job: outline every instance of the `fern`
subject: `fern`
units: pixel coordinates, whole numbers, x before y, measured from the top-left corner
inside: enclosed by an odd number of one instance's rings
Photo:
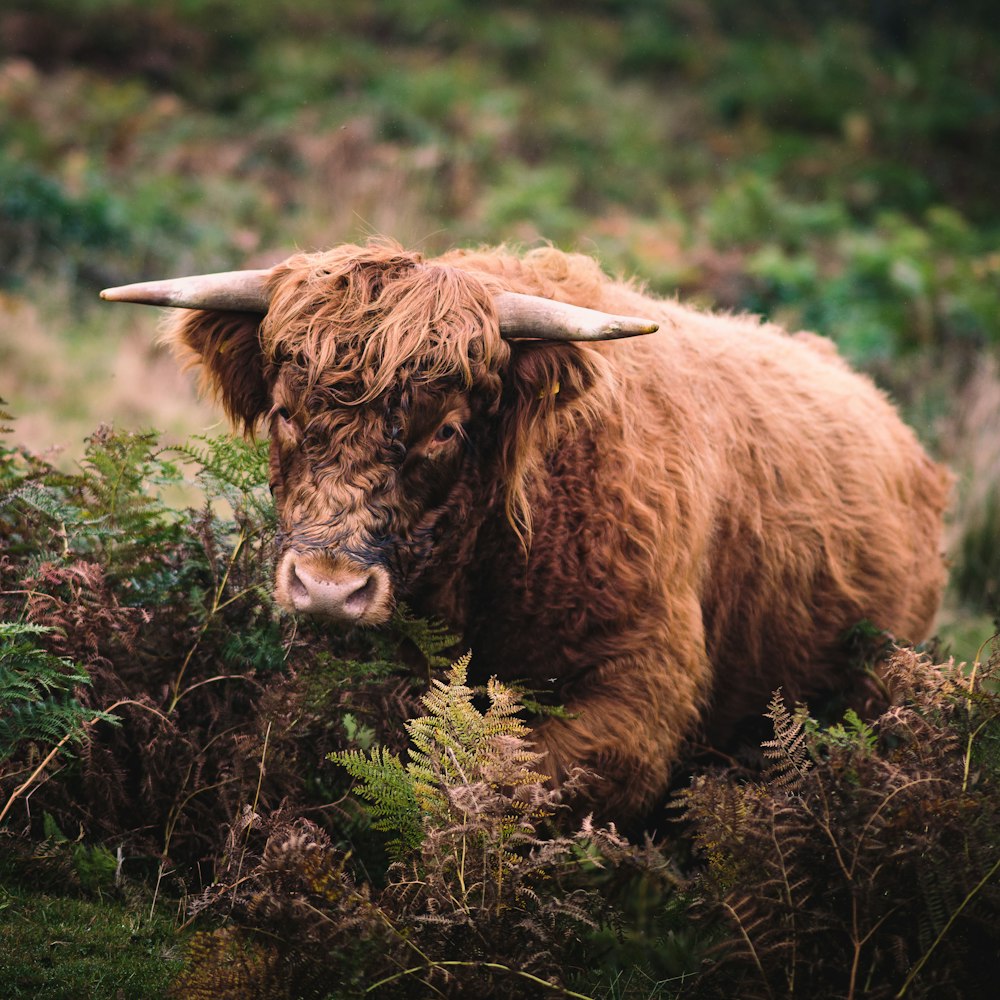
[[[247,441],[230,436],[218,437],[196,436],[192,440],[199,443],[178,446],[173,449],[174,453],[198,466],[195,477],[209,498],[224,498],[238,517],[249,517],[268,527],[273,527],[275,520],[274,507],[268,487],[269,444],[267,440]]]
[[[75,686],[90,684],[90,678],[86,671],[65,659],[54,656],[36,645],[31,640],[52,630],[28,624],[0,622],[0,762],[10,760],[25,744],[33,742],[56,744],[62,741],[79,744],[86,736],[86,722],[96,718],[113,723],[118,721],[115,716],[85,708],[71,695]]]
[[[399,603],[389,624],[386,634],[386,641],[398,646],[401,641],[411,643],[423,657],[429,671],[447,668],[452,661],[451,653],[461,640],[442,623],[415,616],[404,603]],[[384,657],[391,659],[397,653],[395,649],[383,648]]]
[[[108,577],[121,581],[154,566],[149,554],[179,539],[178,517],[161,502],[157,491],[180,480],[177,468],[157,455],[155,433],[116,433],[104,426],[88,438],[85,454],[77,474],[65,474],[52,469],[41,470],[41,479],[26,477],[0,500],[0,507],[9,506],[49,523],[54,528],[47,552],[35,542],[38,560],[83,558],[101,562]]]
[[[831,748],[846,749],[868,755],[874,754],[878,747],[878,736],[874,728],[859,717],[856,711],[850,708],[845,711],[843,722],[830,725],[824,729],[814,728],[812,735],[815,740],[821,741]]]
[[[52,628],[51,637],[20,636],[87,670],[65,671],[65,685],[49,693],[24,688],[28,678],[43,675],[37,666],[6,672],[7,691],[0,710],[6,754],[15,758],[0,768],[10,783],[50,743],[69,747],[79,743],[90,720],[101,716],[84,705],[127,702],[128,725],[112,732],[105,726],[88,745],[83,763],[49,775],[32,794],[37,815],[46,808],[67,828],[81,825],[96,836],[133,836],[145,850],[162,850],[167,840],[174,855],[203,860],[233,809],[227,791],[249,782],[251,796],[260,776],[240,758],[246,744],[256,739],[260,700],[287,724],[286,756],[268,761],[270,775],[301,792],[314,780],[304,761],[305,727],[296,729],[298,702],[283,682],[288,673],[289,643],[268,596],[272,536],[268,525],[243,511],[235,522],[225,510],[222,482],[263,491],[260,460],[242,446],[203,447],[212,470],[200,480],[209,492],[200,510],[174,510],[164,503],[163,492],[191,474],[178,454],[161,448],[153,434],[120,434],[104,428],[88,439],[85,456],[73,472],[60,471],[25,453],[0,450],[0,620],[32,622]],[[293,669],[314,655],[305,642],[298,642]],[[95,693],[82,697],[76,685],[91,685]],[[143,783],[133,781],[138,773],[158,776]],[[190,793],[204,784],[213,794]],[[216,815],[205,820],[209,799]],[[310,761],[338,744],[328,743]],[[220,450],[231,458],[214,460]]]
[[[27,482],[11,490],[0,498],[0,508],[12,505],[25,505],[57,523],[68,526],[74,526],[83,521],[83,514],[77,506],[66,501],[63,491],[55,489],[49,485],[32,482]]]
[[[221,647],[220,656],[224,662],[237,669],[250,669],[257,675],[276,673],[283,668],[286,655],[280,625],[272,620],[258,624],[252,629],[236,631],[231,634]]]
[[[355,690],[362,685],[381,681],[402,670],[402,665],[389,659],[380,659],[368,661],[338,658],[324,650],[315,655],[313,662],[303,667],[300,676],[300,685],[303,690],[307,706],[319,711],[332,704],[343,690]]]
[[[396,834],[388,844],[390,852],[399,856],[419,848],[423,840],[423,814],[416,793],[414,778],[398,756],[382,746],[375,746],[368,752],[358,749],[334,752],[328,758],[344,767],[350,775],[358,781],[356,793],[370,803],[373,817],[372,825],[375,829]]]
[[[808,718],[808,711],[804,705],[797,705],[793,712],[789,712],[779,689],[772,695],[765,717],[771,720],[776,737],[761,744],[764,757],[771,762],[766,778],[779,787],[791,787],[801,780],[812,765],[806,735],[806,722]]]
[[[375,895],[346,876],[346,857],[313,825],[244,809],[244,819],[230,830],[227,868],[198,905],[224,910],[237,921],[235,942],[269,948],[267,967],[234,966],[231,949],[208,946],[196,949],[182,978],[187,997],[190,983],[216,990],[211,995],[270,997],[272,981],[288,989],[278,995],[352,995],[350,988],[394,996],[419,995],[521,997],[537,991],[576,996],[561,984],[579,959],[582,938],[613,922],[606,899],[597,890],[580,887],[581,876],[614,867],[644,873],[666,867],[658,854],[655,862],[614,833],[585,822],[574,836],[544,839],[537,834],[536,820],[553,812],[558,794],[543,788],[544,776],[533,770],[540,756],[529,749],[517,694],[493,680],[486,686],[487,708],[480,711],[466,682],[468,654],[453,664],[446,681],[436,681],[423,699],[425,714],[406,724],[410,742],[408,761],[384,747],[336,752],[329,757],[356,779],[358,795],[370,802],[374,827],[396,833],[386,885]],[[360,974],[348,984],[334,979],[347,968]],[[254,847],[263,833],[268,839],[262,851]]]
[[[160,500],[156,490],[179,481],[179,473],[171,463],[159,459],[156,453],[157,436],[154,432],[132,433],[113,433],[110,428],[101,428],[88,438],[85,456],[81,464],[82,476],[77,488],[90,539],[112,577],[126,577],[147,561],[150,548],[160,546],[177,538],[176,519]],[[88,554],[81,537],[74,546],[79,554]]]
[[[376,828],[398,833],[390,848],[399,856],[420,847],[426,826],[440,827],[485,810],[485,803],[501,804],[500,838],[513,834],[525,809],[513,795],[519,789],[543,784],[548,778],[532,769],[541,756],[527,747],[528,728],[516,715],[522,708],[515,694],[493,678],[486,688],[490,706],[482,713],[473,704],[474,692],[466,683],[470,654],[466,654],[452,665],[447,682],[433,680],[431,689],[421,700],[428,714],[405,723],[410,740],[409,761],[404,765],[398,756],[376,746],[369,756],[359,750],[339,751],[328,756],[361,782],[357,793],[373,804]],[[509,789],[511,794],[495,799],[497,789]]]
[[[205,491],[208,506],[221,499],[228,502],[239,521],[253,522],[252,533],[266,533],[274,527],[273,505],[267,492],[266,454],[261,447],[227,438],[200,438],[202,445],[160,451],[155,432],[121,433],[104,426],[87,439],[87,448],[76,475],[44,469],[40,479],[26,478],[14,485],[0,500],[0,510],[10,506],[53,526],[50,550],[38,552],[37,558],[57,560],[82,558],[99,562],[110,579],[129,583],[147,602],[183,583],[188,561],[173,569],[156,556],[183,543],[185,527],[194,515],[168,509],[159,497],[164,489],[183,482],[180,468],[171,453],[200,464],[195,477]],[[230,529],[217,526],[217,534],[224,537]]]
[[[697,996],[984,996],[996,991],[994,979],[972,972],[983,954],[995,955],[998,902],[994,881],[1000,866],[996,837],[1000,811],[995,774],[988,764],[973,766],[978,741],[990,734],[1000,715],[994,660],[967,676],[953,664],[933,665],[910,650],[898,650],[885,669],[898,701],[871,725],[850,711],[835,725],[822,727],[801,706],[790,712],[776,693],[767,711],[776,735],[762,747],[772,766],[760,782],[737,783],[731,776],[701,775],[681,797],[696,849],[709,864],[696,883],[703,897],[695,911],[731,934],[719,943],[716,966],[701,977]]]
[[[430,691],[422,700],[429,713],[405,724],[411,740],[410,770],[417,787],[417,794],[431,812],[437,800],[435,789],[442,785],[450,787],[481,781],[494,788],[503,786],[513,788],[542,783],[548,778],[531,769],[541,756],[526,747],[529,729],[516,715],[523,708],[513,691],[493,678],[487,684],[489,707],[485,713],[478,712],[473,703],[474,691],[465,684],[471,654],[466,654],[452,665],[447,683],[434,680]]]

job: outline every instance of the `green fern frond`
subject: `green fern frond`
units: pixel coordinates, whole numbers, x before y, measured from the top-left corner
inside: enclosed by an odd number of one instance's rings
[[[180,479],[179,472],[171,463],[161,460],[157,454],[157,436],[156,432],[116,433],[107,428],[102,428],[87,439],[87,448],[81,464],[83,509],[88,521],[105,529],[103,536],[106,544],[125,546],[131,538],[140,539],[147,545],[173,517],[157,496],[156,488],[177,483]]]
[[[422,700],[429,714],[405,724],[411,739],[410,764],[420,792],[428,794],[431,802],[438,801],[432,790],[440,786],[467,785],[479,782],[495,787],[502,785],[513,787],[543,783],[547,778],[531,769],[541,757],[524,745],[530,730],[517,716],[522,707],[514,692],[494,678],[488,682],[487,693],[490,705],[484,714],[473,705],[474,691],[465,684],[471,654],[467,653],[452,665],[447,683],[435,680]]]
[[[448,667],[451,662],[450,653],[461,639],[454,634],[442,623],[415,616],[404,603],[399,603],[389,624],[389,631],[396,641],[407,640],[415,646],[426,662],[429,670],[436,670]]]
[[[377,684],[406,669],[399,662],[384,660],[363,661],[336,657],[326,651],[320,651],[313,660],[302,665],[298,671],[297,684],[302,693],[303,704],[309,711],[321,716],[340,710],[342,695],[345,690],[356,691],[365,685]]]
[[[230,436],[217,437],[195,436],[190,443],[173,448],[175,454],[199,466],[194,476],[209,498],[223,497],[237,513],[243,512],[266,525],[272,525],[275,519],[274,506],[268,487],[269,477],[269,444],[266,439],[249,441]]]
[[[10,491],[0,498],[0,508],[11,505],[25,505],[59,524],[74,525],[83,520],[83,515],[79,508],[67,502],[62,493],[45,484],[34,482],[27,482]]]
[[[23,744],[30,741],[51,744],[59,743],[68,733],[72,733],[70,741],[76,743],[81,742],[85,735],[82,722],[87,713],[76,699],[68,698],[64,700],[49,697],[37,702],[29,701],[13,702],[6,707],[0,719],[0,760],[7,760]]]
[[[77,474],[65,474],[51,469],[43,471],[43,479],[24,479],[0,500],[0,508],[8,506],[30,518],[40,516],[55,525],[50,553],[43,550],[37,555],[57,561],[69,555],[100,562],[109,577],[129,577],[139,566],[150,566],[149,552],[176,540],[178,516],[160,501],[158,490],[179,480],[177,470],[157,454],[155,433],[120,434],[103,427],[87,440],[87,446]]]
[[[515,693],[493,678],[486,689],[490,707],[481,713],[474,704],[475,691],[466,684],[471,654],[467,653],[452,665],[446,682],[435,679],[422,700],[427,714],[405,723],[410,739],[408,763],[378,746],[367,755],[359,750],[336,752],[328,758],[344,766],[360,783],[357,793],[372,804],[377,828],[400,832],[399,845],[410,850],[420,846],[426,824],[436,827],[465,823],[483,811],[489,800],[497,839],[501,847],[523,829],[526,807],[515,801],[511,790],[544,784],[548,777],[534,770],[541,756],[527,746],[528,729],[516,714],[522,709]]]
[[[343,766],[359,783],[356,789],[357,794],[372,804],[373,824],[375,829],[395,833],[396,837],[389,845],[397,855],[416,849],[423,840],[423,814],[417,796],[413,776],[398,756],[382,746],[375,746],[367,753],[361,750],[347,750],[330,754],[329,759]]]
[[[55,691],[69,690],[75,685],[89,683],[89,675],[82,669],[69,661],[54,656],[35,645],[31,638],[51,633],[51,628],[19,622],[0,622],[0,708],[18,699],[36,701]]]
[[[878,735],[872,727],[861,719],[855,711],[849,708],[845,713],[843,722],[832,725],[823,730],[821,739],[829,746],[836,747],[859,752],[866,756],[871,756],[878,748]]]
[[[0,762],[10,759],[28,742],[55,744],[69,737],[67,742],[79,744],[86,736],[86,723],[94,718],[115,723],[119,720],[112,715],[86,708],[71,694],[76,686],[90,684],[90,677],[82,668],[35,645],[31,640],[52,630],[24,623],[0,622]]]

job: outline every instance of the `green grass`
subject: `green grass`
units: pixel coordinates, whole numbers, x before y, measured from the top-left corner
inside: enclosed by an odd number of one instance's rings
[[[148,901],[143,906],[110,898],[87,899],[0,885],[0,991],[7,1000],[102,1000],[114,996],[126,1000],[149,1000],[164,996],[170,980],[181,967],[179,940],[174,920],[156,912],[150,918]]]

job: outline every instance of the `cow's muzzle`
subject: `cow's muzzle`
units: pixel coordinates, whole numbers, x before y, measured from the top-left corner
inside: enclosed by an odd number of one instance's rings
[[[345,556],[323,552],[302,553],[290,549],[280,558],[276,576],[275,596],[279,604],[293,612],[317,615],[346,623],[369,625],[381,623],[388,619],[391,611],[391,585],[387,571],[379,565],[364,566]]]

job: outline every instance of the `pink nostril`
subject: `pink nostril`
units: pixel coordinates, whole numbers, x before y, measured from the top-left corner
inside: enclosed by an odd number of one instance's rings
[[[307,601],[309,596],[309,592],[307,588],[295,571],[294,565],[290,570],[289,588],[293,599],[297,605]]]
[[[345,609],[359,615],[363,613],[375,595],[376,585],[374,575],[369,575],[362,585],[352,593],[348,595],[344,602]]]

